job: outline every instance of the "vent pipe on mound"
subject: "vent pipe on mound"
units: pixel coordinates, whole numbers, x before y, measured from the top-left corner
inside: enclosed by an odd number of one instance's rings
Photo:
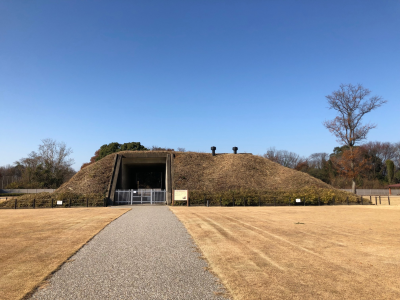
[[[211,147],[212,152],[212,156],[213,156],[217,155],[215,153],[216,147],[214,146]]]
[[[239,147],[233,147],[232,149],[234,154],[237,154],[238,148]]]

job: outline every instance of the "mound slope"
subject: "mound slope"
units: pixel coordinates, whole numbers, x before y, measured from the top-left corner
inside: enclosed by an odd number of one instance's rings
[[[173,164],[173,189],[184,189],[204,191],[253,190],[291,190],[309,187],[328,189],[334,189],[331,186],[305,173],[293,170],[282,166],[265,158],[249,154],[228,154],[213,156],[207,153],[185,152],[175,152],[175,156]],[[55,193],[99,194],[105,195],[112,175],[112,171],[115,154],[111,154],[97,162],[83,169],[73,176],[71,180],[61,186]],[[120,154],[129,153],[130,151],[117,152]]]
[[[228,154],[213,156],[211,154],[190,152],[192,153],[176,153],[174,161],[174,183],[176,189],[219,191],[247,189],[248,190],[280,190],[287,189],[292,190],[307,187],[311,187],[333,189],[331,186],[305,173],[284,167],[263,157],[249,154]]]

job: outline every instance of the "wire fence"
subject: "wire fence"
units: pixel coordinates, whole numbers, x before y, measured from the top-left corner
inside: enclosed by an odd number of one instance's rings
[[[390,196],[388,187],[385,189],[356,189],[356,194],[359,196]],[[392,196],[400,195],[400,189],[391,189],[391,191],[390,191]],[[340,190],[348,192],[352,192],[352,189],[340,189]]]
[[[19,200],[16,198],[12,199],[7,199],[0,203],[0,209],[25,209],[48,208],[62,208],[85,207],[107,207],[107,199],[69,199],[65,200],[47,199]]]
[[[214,199],[205,197],[203,198],[195,198],[189,199],[189,206],[224,206],[229,207],[264,206],[262,207],[271,206],[322,206],[345,205],[369,205],[377,203],[378,196],[375,201],[372,196],[368,197],[357,197],[357,201],[350,201],[349,198],[340,200],[334,197],[327,200],[323,200],[320,198],[315,198],[309,199],[305,197],[301,198],[266,197],[260,197],[245,198],[247,197],[239,198],[232,197],[231,199],[224,198]],[[173,206],[178,206],[187,205],[187,202],[175,202]],[[387,195],[387,200],[390,206],[390,197]],[[381,199],[385,197],[379,197],[380,201],[386,201]]]

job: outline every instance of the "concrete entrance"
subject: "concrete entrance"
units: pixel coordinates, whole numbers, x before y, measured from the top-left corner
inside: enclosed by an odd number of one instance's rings
[[[163,152],[148,152],[132,151],[132,153],[124,154],[116,154],[114,164],[112,176],[109,186],[108,193],[109,205],[116,205],[116,195],[120,195],[115,191],[127,191],[156,190],[164,192],[164,202],[171,203],[172,195],[172,179],[173,153]],[[155,198],[151,198],[152,203]],[[158,193],[155,197],[159,197]],[[145,199],[149,199],[147,195]],[[142,196],[141,203],[143,200]]]

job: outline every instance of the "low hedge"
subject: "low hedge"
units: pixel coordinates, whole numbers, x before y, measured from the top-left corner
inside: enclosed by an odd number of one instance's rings
[[[311,188],[306,188],[298,190],[276,190],[256,191],[242,190],[234,191],[216,192],[198,191],[194,190],[189,192],[189,197],[191,205],[204,205],[208,199],[209,205],[216,206],[222,205],[223,206],[256,206],[260,205],[264,206],[271,205],[293,205],[298,198],[302,199],[302,204],[311,205],[316,205],[343,204],[347,204],[347,200],[351,204],[361,204],[361,197],[354,195],[354,194],[343,191],[331,189]],[[368,204],[370,200],[364,198],[362,203]],[[182,202],[176,202],[175,205],[186,205]]]
[[[90,207],[101,207],[105,205],[105,199],[79,199],[63,200],[62,205],[57,205],[57,200],[53,198],[53,202],[51,199],[34,199],[30,200],[22,199],[11,199],[6,201],[0,202],[0,208],[8,208],[12,209],[15,208],[15,203],[17,208],[49,208],[54,207],[52,208],[65,207],[86,207],[87,205]]]

